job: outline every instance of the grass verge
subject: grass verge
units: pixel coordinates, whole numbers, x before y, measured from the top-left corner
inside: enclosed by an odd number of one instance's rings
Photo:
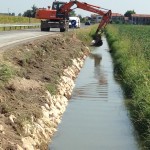
[[[0,64],[0,83],[5,82],[7,82],[15,73],[14,69],[6,64]]]
[[[114,70],[117,75],[117,77],[121,80],[127,99],[127,103],[129,107],[131,118],[138,132],[143,145],[144,149],[150,149],[150,47],[150,26],[144,26],[122,25],[109,25],[107,28],[106,33],[107,37],[111,50],[114,59],[114,63],[115,65]]]
[[[85,43],[85,44],[90,45],[90,44],[93,39],[93,37],[96,31],[97,27],[97,25],[91,25],[91,26],[79,29],[73,31],[76,35],[78,38],[79,39]]]

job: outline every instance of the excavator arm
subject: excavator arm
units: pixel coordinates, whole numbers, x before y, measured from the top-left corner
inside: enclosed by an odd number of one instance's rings
[[[75,3],[77,7],[78,8],[88,11],[98,14],[103,17],[102,18],[102,19],[99,24],[95,34],[95,41],[98,45],[102,45],[101,34],[103,31],[103,30],[108,23],[110,22],[111,16],[111,10],[106,11],[108,12],[105,11],[99,10],[103,8],[96,6],[89,4],[88,4],[84,2],[80,2],[76,0],[72,0],[68,3],[67,3],[60,7],[59,12],[64,14],[68,15],[68,14],[71,10],[71,8]],[[99,32],[101,32],[100,34],[99,36]]]

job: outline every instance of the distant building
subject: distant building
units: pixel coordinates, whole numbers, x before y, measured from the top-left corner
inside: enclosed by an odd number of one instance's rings
[[[130,23],[129,17],[124,17],[124,23]]]
[[[116,13],[112,13],[111,21],[114,22],[124,22],[124,16],[122,14]],[[102,20],[102,16],[100,15],[95,14],[91,14],[91,22],[98,23]]]
[[[115,23],[124,23],[137,24],[146,25],[150,25],[150,15],[148,14],[132,14],[130,18],[128,17],[124,17],[124,15],[117,13],[112,13],[111,21]],[[91,14],[91,22],[94,23],[99,23],[101,21],[102,17],[102,16],[95,14]]]
[[[150,15],[146,14],[132,14],[131,17],[131,22],[134,24],[139,24],[146,25],[150,25]]]
[[[96,23],[96,14],[91,14],[91,21],[92,23]]]
[[[100,22],[102,20],[102,16],[98,15],[96,17],[96,23]]]
[[[102,17],[102,16],[95,14],[91,14],[91,22],[94,23],[99,23],[101,21]]]
[[[111,21],[114,22],[124,22],[124,15],[117,13],[112,13]]]

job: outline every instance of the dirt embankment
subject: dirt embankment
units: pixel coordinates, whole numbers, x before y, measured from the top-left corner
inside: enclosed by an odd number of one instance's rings
[[[88,48],[86,47],[84,43],[77,39],[75,35],[68,33],[69,34],[58,35],[54,37],[46,37],[29,42],[18,46],[8,50],[0,54],[1,61],[0,62],[0,149],[7,149],[11,150],[22,149],[46,149],[45,145],[49,141],[53,134],[57,125],[60,121],[60,117],[65,110],[66,100],[68,100],[70,96],[70,93],[73,85],[72,81],[76,76],[82,66],[82,62],[85,57],[89,52]],[[69,83],[69,87],[61,88]],[[73,66],[73,68],[69,67],[67,66]],[[44,140],[47,138],[47,141]],[[63,105],[62,107],[59,105]],[[59,118],[57,117],[59,114]],[[43,118],[43,120],[39,119]]]

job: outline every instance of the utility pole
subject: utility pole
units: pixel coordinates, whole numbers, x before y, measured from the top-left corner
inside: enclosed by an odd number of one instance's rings
[[[8,10],[8,15],[10,15],[9,11],[9,7]]]

